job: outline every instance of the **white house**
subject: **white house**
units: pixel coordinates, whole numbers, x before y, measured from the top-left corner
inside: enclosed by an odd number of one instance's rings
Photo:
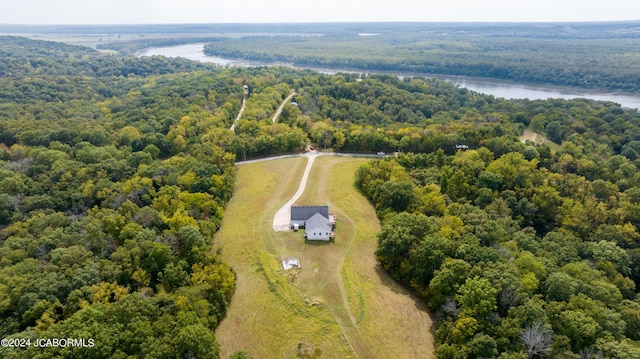
[[[307,240],[317,240],[330,241],[333,235],[333,229],[329,219],[325,217],[320,213],[316,213],[310,218],[306,221],[305,232],[305,236]]]
[[[304,227],[305,229],[305,238],[308,240],[315,240],[330,241],[334,236],[335,215],[329,214],[329,210],[328,206],[291,206],[291,219],[290,224],[294,229]]]
[[[300,227],[305,227],[307,220],[317,213],[319,213],[326,218],[329,218],[329,206],[291,206],[291,211],[290,223],[291,227],[294,227],[296,223]]]

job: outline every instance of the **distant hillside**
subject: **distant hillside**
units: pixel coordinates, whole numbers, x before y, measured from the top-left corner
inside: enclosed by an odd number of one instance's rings
[[[437,32],[442,33],[473,34],[477,36],[525,37],[548,38],[606,38],[637,37],[640,33],[640,21],[621,21],[619,22],[565,22],[543,23],[501,23],[415,22],[321,23],[275,23],[253,24],[164,24],[116,25],[20,25],[0,24],[0,33],[45,34],[49,33],[64,34],[183,34],[254,34],[258,33],[281,34],[320,34],[327,35],[357,33],[377,33],[384,34]]]
[[[41,26],[23,25],[0,25],[0,33],[29,34],[36,36],[55,36],[56,40],[74,37],[105,35],[106,41],[90,45],[130,55],[147,47],[170,46],[198,42],[208,42],[204,52],[209,55],[268,62],[285,62],[297,65],[363,71],[394,71],[483,77],[533,83],[550,84],[629,92],[640,92],[640,75],[635,69],[640,68],[640,58],[634,55],[640,52],[640,21],[619,22],[537,23],[351,23],[213,24]]]
[[[97,51],[86,47],[69,45],[59,42],[36,40],[31,40],[23,37],[7,36],[0,36],[0,56],[3,60],[0,64],[0,77],[16,77],[28,75],[46,76],[57,75],[86,76],[118,76],[163,74],[191,70],[212,68],[212,66],[182,59],[171,60],[160,57],[146,58],[133,64],[133,57],[113,56],[103,56]]]
[[[450,75],[474,76],[534,83],[562,85],[632,92],[640,91],[640,75],[635,69],[640,68],[640,58],[632,54],[640,53],[640,22],[626,23],[472,24],[410,24],[394,26],[387,24],[353,27],[342,31],[332,30],[319,37],[303,36],[245,36],[238,38],[224,37],[205,46],[205,53],[209,55],[258,61],[272,61],[291,63],[295,65],[367,71],[395,71]]]

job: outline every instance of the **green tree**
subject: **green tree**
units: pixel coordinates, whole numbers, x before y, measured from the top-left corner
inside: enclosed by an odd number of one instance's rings
[[[464,284],[471,269],[471,266],[463,260],[459,259],[446,258],[440,267],[440,268],[435,271],[432,279],[429,283],[429,302],[431,307],[436,310],[444,303],[446,297],[452,297],[459,291],[460,287]]]
[[[484,334],[476,334],[472,340],[467,344],[467,358],[497,358],[499,353],[498,352],[496,342],[491,336]]]
[[[6,224],[10,223],[16,206],[12,203],[12,197],[4,193],[0,193],[0,224]]]
[[[192,324],[184,327],[179,330],[175,338],[178,354],[181,357],[188,357],[214,359],[220,358],[219,347],[212,332],[205,327],[199,324]]]
[[[579,310],[565,310],[560,313],[554,328],[559,334],[565,335],[571,340],[574,351],[578,351],[582,349],[587,348],[595,343],[595,340],[601,328],[595,320]]]
[[[455,297],[456,301],[459,303],[461,315],[471,316],[477,318],[482,318],[486,315],[497,309],[496,300],[497,292],[496,290],[487,279],[476,276],[473,278],[467,278],[464,283],[459,289]]]
[[[389,208],[397,212],[405,211],[416,199],[414,190],[414,186],[411,182],[405,181],[398,182],[386,182],[379,186],[377,191],[374,195],[377,201],[379,210],[383,210]]]
[[[579,281],[573,278],[569,274],[562,272],[556,272],[549,275],[545,283],[547,288],[547,295],[550,300],[563,301],[568,301],[570,297],[576,293],[580,285]]]
[[[317,122],[312,127],[310,132],[312,140],[315,142],[322,145],[325,149],[333,144],[338,136],[337,135],[338,132],[336,128],[329,124],[325,122]]]
[[[621,303],[620,312],[626,323],[625,335],[629,338],[636,341],[640,340],[640,303],[629,301],[631,300],[625,300]]]
[[[557,121],[551,121],[546,125],[546,129],[547,137],[552,141],[558,144],[562,144],[562,131],[563,133],[562,125]]]

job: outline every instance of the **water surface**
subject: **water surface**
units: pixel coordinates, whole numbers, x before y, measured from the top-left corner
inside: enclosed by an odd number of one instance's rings
[[[454,76],[392,72],[398,76],[421,76],[441,79],[449,81],[461,87],[474,91],[508,99],[529,99],[533,100],[555,98],[567,99],[584,98],[602,101],[610,101],[621,104],[622,107],[640,109],[640,95],[633,94],[602,91],[572,87],[547,85],[465,76]],[[262,62],[230,59],[214,56],[204,55],[204,43],[164,47],[150,48],[138,52],[136,56],[147,56],[160,55],[168,57],[181,57],[202,62],[215,63],[224,66],[243,66],[247,67],[256,66],[283,65],[293,67],[293,65],[284,63],[268,63]],[[300,67],[311,69],[328,74],[334,74],[340,72],[357,72],[353,70],[327,69],[312,67]]]

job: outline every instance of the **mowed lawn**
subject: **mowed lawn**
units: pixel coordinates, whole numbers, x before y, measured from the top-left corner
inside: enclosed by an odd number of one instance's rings
[[[236,192],[227,209],[222,229],[215,240],[222,246],[222,258],[234,267],[238,275],[238,285],[227,315],[216,332],[223,358],[242,348],[256,358],[295,358],[302,348],[317,348],[324,358],[372,357],[419,358],[434,358],[431,318],[419,301],[397,284],[378,266],[374,256],[379,223],[371,205],[353,186],[353,173],[366,160],[328,156],[317,158],[311,171],[305,192],[296,204],[307,205],[329,204],[331,212],[337,213],[338,222],[335,242],[319,244],[305,243],[302,232],[274,233],[272,227],[273,214],[296,192],[307,158],[294,158],[261,162],[239,166]],[[290,256],[300,258],[302,270],[283,272],[280,260]]]

